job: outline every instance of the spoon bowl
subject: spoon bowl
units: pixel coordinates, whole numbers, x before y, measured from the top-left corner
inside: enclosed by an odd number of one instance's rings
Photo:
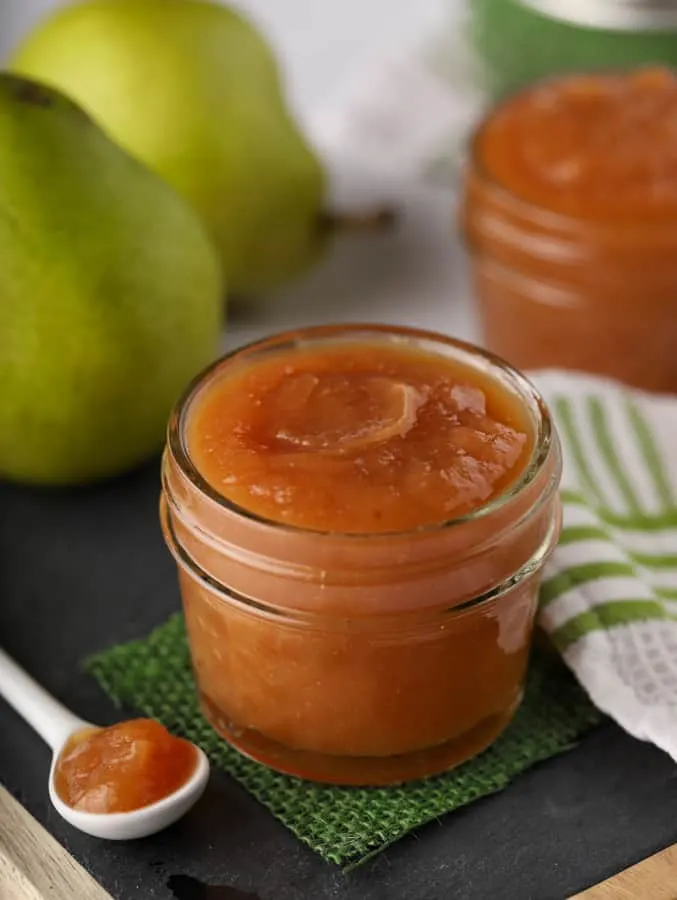
[[[93,837],[110,840],[130,840],[145,837],[160,831],[177,821],[195,804],[204,791],[208,781],[210,768],[207,757],[200,748],[196,747],[196,765],[189,779],[174,792],[156,802],[135,810],[111,813],[95,813],[77,810],[65,803],[60,797],[55,786],[55,770],[60,752],[54,752],[49,775],[49,797],[56,811],[74,827]]]
[[[0,648],[0,693],[51,748],[53,754],[48,783],[49,797],[57,812],[74,827],[94,837],[111,840],[130,840],[144,837],[164,829],[182,817],[202,795],[209,778],[209,762],[203,751],[193,743],[196,759],[194,768],[187,780],[171,793],[156,802],[130,811],[107,813],[95,813],[77,810],[65,803],[58,794],[55,785],[56,765],[65,746],[76,733],[86,730],[95,730],[99,727],[80,719],[47,692]]]

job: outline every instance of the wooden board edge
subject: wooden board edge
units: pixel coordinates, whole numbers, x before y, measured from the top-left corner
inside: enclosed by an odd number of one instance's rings
[[[641,900],[677,900],[677,845],[673,845],[659,852],[610,878],[569,898],[569,900]]]
[[[31,816],[29,812],[0,784],[0,900],[75,900],[114,900],[47,830]]]

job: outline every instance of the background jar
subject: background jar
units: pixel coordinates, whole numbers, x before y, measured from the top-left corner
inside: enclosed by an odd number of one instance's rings
[[[571,217],[526,202],[489,174],[483,166],[478,149],[483,126],[491,121],[491,111],[471,142],[465,174],[461,227],[470,258],[469,273],[479,313],[485,346],[523,370],[555,367],[582,371],[611,377],[633,386],[656,392],[677,392],[677,325],[674,314],[677,295],[677,216],[644,217],[598,220]]]
[[[242,752],[278,770],[320,781],[349,784],[395,783],[440,772],[469,758],[491,743],[511,718],[522,697],[542,566],[553,548],[559,529],[558,485],[561,467],[559,444],[547,410],[531,385],[510,367],[469,345],[410,329],[335,326],[282,335],[241,350],[217,363],[193,384],[173,415],[164,459],[161,516],[166,541],[176,559],[194,669],[204,711],[216,729]],[[193,467],[186,444],[186,427],[194,397],[234,366],[249,364],[296,345],[317,346],[344,341],[396,341],[458,360],[498,380],[524,403],[534,430],[533,455],[521,476],[508,492],[463,519],[404,533],[340,534],[294,528],[258,517],[218,496]]]

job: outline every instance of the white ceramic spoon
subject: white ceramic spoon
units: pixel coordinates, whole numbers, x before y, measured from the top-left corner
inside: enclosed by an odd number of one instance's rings
[[[196,746],[197,762],[193,774],[178,790],[157,802],[134,811],[110,813],[92,813],[75,810],[62,801],[55,790],[54,779],[55,764],[68,738],[82,729],[97,727],[77,717],[49,694],[21,668],[0,648],[0,693],[48,744],[53,753],[49,777],[49,796],[57,812],[74,827],[95,837],[113,840],[123,840],[140,838],[162,830],[180,818],[190,809],[203,793],[209,774],[209,763],[202,750]]]

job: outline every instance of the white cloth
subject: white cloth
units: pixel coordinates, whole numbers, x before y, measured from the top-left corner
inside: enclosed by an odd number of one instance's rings
[[[677,760],[677,399],[628,390],[610,381],[562,372],[547,372],[533,377],[553,412],[563,446],[563,535],[548,567],[542,591],[540,621],[595,704],[635,737],[653,742]]]

